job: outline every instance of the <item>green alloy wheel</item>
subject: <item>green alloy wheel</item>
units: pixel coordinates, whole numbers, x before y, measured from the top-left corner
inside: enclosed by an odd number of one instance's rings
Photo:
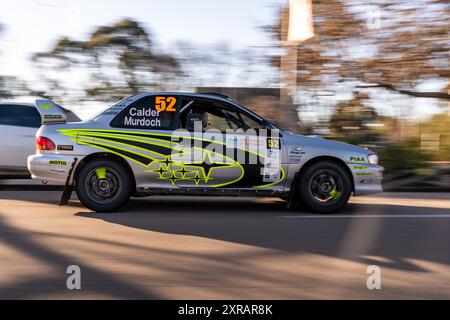
[[[120,163],[116,161],[108,159],[96,159],[89,162],[82,167],[77,174],[76,179],[76,193],[82,204],[88,208],[96,212],[110,212],[118,210],[130,197],[132,192],[132,182],[128,170]]]

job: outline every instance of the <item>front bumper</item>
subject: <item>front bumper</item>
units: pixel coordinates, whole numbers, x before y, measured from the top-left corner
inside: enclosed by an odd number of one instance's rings
[[[369,194],[378,193],[383,191],[382,186],[383,173],[384,169],[383,167],[378,165],[364,164],[352,164],[348,164],[348,165],[353,174],[354,186],[354,195],[362,195]]]
[[[33,179],[45,180],[53,183],[58,184],[64,185],[65,184],[72,165],[75,160],[76,156],[61,155],[45,154],[36,154],[28,157],[27,165]]]

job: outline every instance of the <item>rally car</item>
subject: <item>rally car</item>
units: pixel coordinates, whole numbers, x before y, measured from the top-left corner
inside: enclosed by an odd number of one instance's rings
[[[28,157],[28,168],[33,177],[65,185],[65,189],[60,204],[66,204],[73,188],[83,205],[96,212],[109,212],[117,210],[132,196],[159,195],[163,194],[249,196],[272,196],[286,199],[288,207],[293,210],[304,208],[321,213],[330,213],[339,210],[347,203],[350,196],[380,192],[383,168],[379,166],[377,155],[368,149],[326,139],[295,134],[282,130],[272,123],[221,94],[213,93],[187,93],[163,92],[137,94],[120,101],[88,121],[78,122],[68,122],[63,108],[48,100],[36,100],[36,106],[42,118],[42,125],[36,135],[36,154]]]

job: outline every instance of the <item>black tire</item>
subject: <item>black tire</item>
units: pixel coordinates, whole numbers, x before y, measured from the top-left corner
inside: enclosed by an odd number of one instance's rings
[[[114,212],[121,208],[129,199],[133,190],[133,181],[128,169],[118,161],[108,159],[100,158],[88,162],[81,167],[76,176],[75,190],[79,199],[84,206],[96,212]]]
[[[297,179],[295,186],[291,193],[288,205],[290,210],[298,210],[304,207],[318,213],[332,213],[338,211],[346,205],[352,193],[352,180],[345,168],[340,164],[330,161],[320,161],[306,168]]]

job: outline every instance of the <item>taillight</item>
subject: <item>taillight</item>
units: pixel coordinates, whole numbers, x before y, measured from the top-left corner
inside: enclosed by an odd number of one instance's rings
[[[45,137],[44,137],[39,136],[35,138],[35,144],[36,150],[55,150],[56,148],[56,147],[53,141]]]

